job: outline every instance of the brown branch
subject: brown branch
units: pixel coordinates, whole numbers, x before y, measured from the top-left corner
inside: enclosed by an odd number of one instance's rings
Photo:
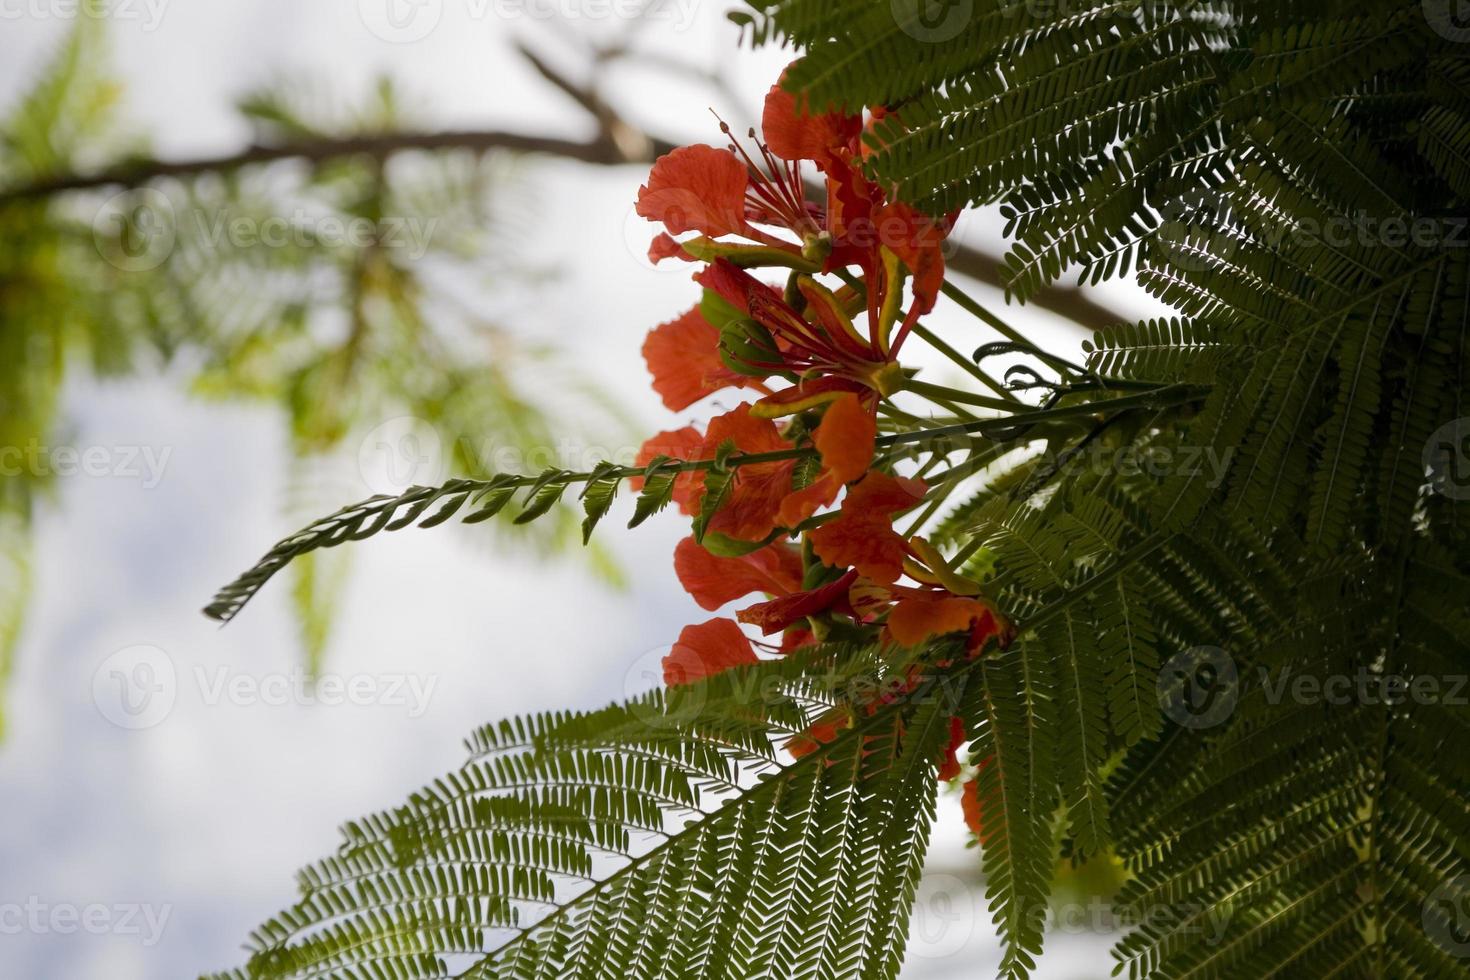
[[[1064,318],[1089,333],[1136,319],[1109,308],[1093,300],[1086,289],[1051,284],[1027,301],[1026,305],[1040,308]],[[946,260],[946,269],[983,284],[1005,290],[1004,263],[999,257],[971,247],[960,247],[949,254]]]
[[[618,133],[604,133],[594,140],[581,141],[503,131],[444,131],[435,133],[386,133],[288,142],[275,145],[253,145],[237,154],[175,161],[136,160],[93,174],[59,176],[0,190],[0,205],[37,200],[68,192],[142,186],[160,178],[185,178],[290,160],[319,163],[358,155],[381,161],[403,152],[463,149],[479,152],[498,150],[521,154],[541,154],[597,165],[647,164],[675,147],[674,143],[645,136],[638,140],[620,138]],[[1029,301],[1029,305],[1052,312],[1091,332],[1130,319],[1093,301],[1082,289],[1055,286],[1044,289]],[[1004,288],[1003,263],[999,257],[974,247],[960,247],[947,256],[948,267],[961,275],[989,286]]]
[[[578,84],[556,69],[523,41],[517,41],[516,51],[542,78],[575,101],[597,123],[601,141],[614,143],[628,163],[655,158],[663,151],[655,152],[653,139],[641,130],[627,123],[601,96],[595,87]]]
[[[479,152],[502,150],[515,153],[544,154],[601,165],[629,162],[612,142],[603,140],[581,141],[500,131],[445,131],[434,133],[389,133],[294,141],[273,145],[253,145],[236,154],[176,161],[146,159],[125,162],[103,171],[85,175],[64,175],[0,190],[0,205],[43,198],[70,191],[137,187],[165,177],[188,178],[206,173],[234,171],[245,167],[290,160],[318,163],[354,156],[363,156],[381,160],[403,152],[466,149]]]

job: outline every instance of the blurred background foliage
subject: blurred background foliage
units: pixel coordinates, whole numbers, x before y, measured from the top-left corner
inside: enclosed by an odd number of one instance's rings
[[[283,529],[367,494],[352,465],[366,436],[389,419],[416,420],[390,437],[405,438],[424,425],[441,443],[443,469],[476,477],[524,467],[567,445],[620,446],[634,438],[630,422],[569,359],[509,324],[530,295],[554,281],[553,271],[524,264],[516,245],[518,231],[535,220],[535,194],[517,157],[492,147],[354,153],[354,139],[403,131],[430,116],[386,79],[357,104],[343,104],[329,88],[291,79],[247,95],[237,106],[251,124],[256,146],[342,145],[310,161],[285,153],[258,163],[191,166],[152,177],[144,138],[127,130],[120,108],[121,84],[109,73],[104,22],[82,17],[60,51],[0,129],[0,445],[23,448],[67,446],[65,388],[69,373],[104,379],[148,372],[177,374],[199,398],[248,400],[276,405],[289,427],[294,464],[282,516]],[[29,526],[38,501],[54,494],[54,468],[24,453],[0,481],[0,679],[8,675],[29,596]],[[290,572],[303,653],[313,673],[321,667],[346,572],[346,550],[315,555]],[[580,541],[580,513],[572,502],[550,521],[523,526],[491,522],[495,543],[552,555]],[[128,189],[101,180],[96,187],[69,188],[66,179],[110,167],[139,173]],[[606,553],[593,548],[591,559],[606,579],[617,582],[620,574]],[[430,482],[444,473],[412,474]]]

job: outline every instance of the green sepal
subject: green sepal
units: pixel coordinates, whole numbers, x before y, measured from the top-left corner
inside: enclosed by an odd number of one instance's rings
[[[719,353],[722,363],[731,370],[739,374],[752,377],[765,378],[780,370],[783,358],[774,338],[768,329],[754,320],[746,318],[729,320],[720,330]]]
[[[730,322],[747,318],[747,314],[728,301],[715,291],[705,288],[698,308],[701,314],[706,321],[717,329],[721,329]]]
[[[707,532],[700,542],[708,552],[718,557],[735,558],[750,554],[767,546],[786,534],[783,530],[777,529],[765,538],[757,541],[750,541],[734,538],[718,532]]]
[[[723,243],[703,236],[679,243],[683,250],[695,259],[706,262],[723,259],[740,268],[783,267],[809,273],[820,271],[821,263],[798,253],[774,246]]]

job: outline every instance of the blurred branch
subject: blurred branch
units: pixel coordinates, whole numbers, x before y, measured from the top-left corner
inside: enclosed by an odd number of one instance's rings
[[[228,172],[250,166],[290,160],[320,163],[352,156],[370,156],[381,160],[406,151],[435,151],[459,148],[480,151],[503,150],[516,153],[545,154],[601,165],[636,162],[628,159],[610,140],[579,141],[504,131],[444,131],[436,133],[414,133],[402,132],[295,141],[272,145],[253,145],[236,154],[177,161],[144,160],[132,161],[89,175],[61,175],[0,191],[0,206],[26,200],[33,200],[71,191],[137,187],[164,177],[193,177],[212,172]]]
[[[578,85],[556,69],[523,42],[517,42],[516,50],[544,79],[570,97],[596,121],[601,142],[610,143],[618,148],[624,162],[641,162],[650,161],[668,150],[673,144],[661,144],[642,131],[626,122],[600,95],[594,86]]]
[[[402,152],[460,149],[546,155],[597,165],[649,164],[679,144],[650,135],[625,121],[599,94],[595,86],[578,84],[521,41],[516,50],[541,77],[575,101],[595,122],[598,134],[590,140],[575,140],[500,130],[445,131],[434,133],[392,132],[292,141],[271,145],[257,144],[231,155],[177,161],[135,160],[89,175],[61,175],[0,190],[0,207],[21,201],[41,199],[65,192],[141,186],[159,178],[183,178],[290,160],[318,163],[360,155],[382,161]],[[1033,297],[1028,303],[1062,317],[1090,332],[1130,319],[1096,302],[1082,289],[1054,285]],[[961,275],[989,286],[1004,289],[1004,263],[999,256],[974,247],[959,246],[947,257],[948,266]],[[624,54],[616,49],[598,54],[598,62]]]
[[[1029,299],[1026,304],[1053,313],[1090,332],[1133,321],[1137,317],[1130,317],[1093,300],[1089,291],[1076,287],[1050,285]],[[946,259],[946,268],[977,282],[1003,290],[1006,286],[1003,273],[1004,263],[1000,257],[972,247],[962,246],[949,253]]]

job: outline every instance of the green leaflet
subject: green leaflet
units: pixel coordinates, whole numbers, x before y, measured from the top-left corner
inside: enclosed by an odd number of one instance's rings
[[[338,971],[371,978],[450,976],[450,954],[476,954],[453,967],[456,976],[573,978],[608,975],[679,978],[773,975],[796,978],[891,977],[897,974],[935,798],[934,764],[947,740],[950,700],[888,706],[810,756],[777,765],[771,743],[803,728],[811,716],[787,709],[818,695],[812,668],[825,664],[836,688],[880,664],[852,651],[724,675],[688,694],[696,703],[656,695],[587,715],[549,715],[482,729],[470,741],[474,754],[466,767],[435,782],[397,810],[347,825],[339,853],[302,872],[301,902],[258,931],[250,964],[226,977],[298,977]],[[757,701],[744,681],[761,683]]]
[[[596,468],[581,494],[585,515],[583,526],[583,545],[588,543],[596,527],[611,508],[622,481],[615,466],[609,463],[603,463]]]
[[[635,513],[629,523],[629,528],[636,527],[666,507],[672,500],[676,482],[680,472],[665,465],[673,461],[665,457],[655,457],[650,463],[646,471],[644,487],[640,492],[635,505]]]

